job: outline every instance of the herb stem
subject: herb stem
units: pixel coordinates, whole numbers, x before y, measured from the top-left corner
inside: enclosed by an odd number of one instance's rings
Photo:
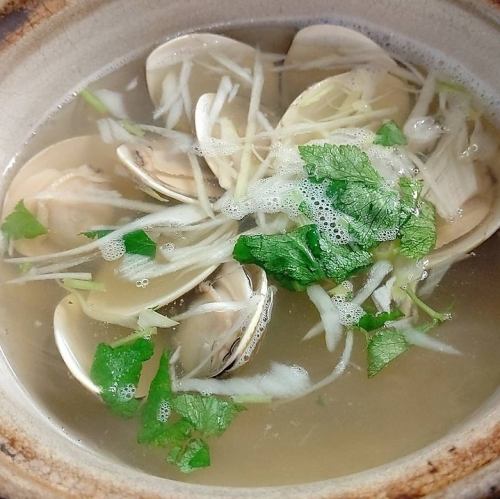
[[[403,287],[405,288],[401,288],[405,292],[418,308],[419,308],[433,319],[439,322],[443,322],[450,319],[451,315],[448,313],[441,313],[436,311],[429,306],[425,303],[417,296],[415,292],[408,287]]]
[[[82,89],[79,94],[85,101],[89,105],[100,114],[111,114],[108,108],[100,98],[88,89]]]

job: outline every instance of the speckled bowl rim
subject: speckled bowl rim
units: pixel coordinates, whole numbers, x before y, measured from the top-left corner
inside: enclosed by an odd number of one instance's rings
[[[420,451],[386,465],[341,478],[296,486],[256,488],[230,488],[190,485],[154,477],[97,455],[72,441],[45,418],[40,416],[24,389],[18,384],[4,359],[0,360],[0,494],[5,497],[211,497],[329,497],[333,498],[418,497],[428,494],[438,497],[481,497],[494,496],[500,483],[500,398],[498,393],[469,420],[440,440]],[[439,16],[444,8],[443,22],[447,19],[453,26],[442,25],[443,35],[458,36],[461,27],[466,26],[472,41],[481,40],[481,53],[486,58],[485,51],[495,55],[498,69],[500,48],[495,54],[490,45],[500,38],[500,10],[498,2],[474,1],[421,0],[417,7],[406,0],[384,0],[375,5],[361,0],[313,1],[305,2],[290,0],[267,2],[260,0],[187,0],[183,1],[138,0],[147,7],[148,16],[153,19],[157,11],[168,7],[171,14],[179,19],[177,26],[179,30],[201,25],[218,24],[240,19],[250,19],[256,22],[270,17],[293,18],[326,18],[339,15],[355,18],[355,13],[371,20],[382,12],[389,22],[403,6],[402,15],[412,15],[414,24],[428,10],[429,15]],[[45,48],[64,37],[68,26],[72,25],[73,35],[83,33],[91,14],[99,11],[99,22],[105,22],[107,13],[120,6],[127,13],[135,10],[131,0],[57,0],[35,1],[9,2],[10,18],[0,20],[0,28],[9,26],[13,29],[4,31],[0,44],[0,105],[6,117],[13,108],[7,97],[14,82],[7,71],[20,61],[28,68],[35,67]],[[21,145],[23,138],[5,127],[0,134],[0,164],[6,165],[12,153]],[[26,113],[27,129],[36,125],[46,110],[34,101],[20,106]],[[487,82],[494,74],[491,68],[484,70]],[[195,7],[204,1],[203,17]],[[455,56],[453,44],[446,44],[451,56]],[[499,84],[493,90],[500,99]],[[480,70],[471,63],[470,71]],[[42,91],[45,84],[42,80],[39,84]],[[69,87],[61,87],[61,94]]]

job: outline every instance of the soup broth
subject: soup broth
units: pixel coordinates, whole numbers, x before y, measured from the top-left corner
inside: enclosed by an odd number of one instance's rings
[[[22,285],[3,284],[0,288],[1,348],[19,382],[39,409],[76,444],[157,476],[195,483],[234,486],[260,486],[294,484],[326,479],[354,473],[398,459],[433,442],[464,421],[494,393],[500,381],[500,345],[497,283],[500,279],[500,241],[496,233],[465,259],[454,264],[426,302],[436,310],[445,310],[452,306],[453,320],[442,323],[433,336],[461,351],[461,355],[447,355],[417,347],[412,348],[374,378],[368,379],[366,372],[366,344],[360,332],[354,335],[353,353],[345,374],[327,387],[298,399],[248,405],[221,438],[210,441],[211,467],[186,475],[165,463],[165,451],[136,444],[137,420],[122,420],[113,415],[98,397],[88,391],[70,374],[57,349],[53,334],[54,307],[67,292],[53,282],[32,282]],[[237,376],[249,376],[267,371],[272,362],[301,365],[314,380],[327,376],[338,362],[341,351],[327,352],[322,335],[308,341],[301,341],[303,336],[318,319],[318,311],[305,294],[280,289],[276,294],[271,320],[252,360],[237,371]],[[63,105],[34,135],[15,160],[19,166],[44,147],[69,137],[96,133],[95,112],[80,99],[76,98]],[[92,83],[91,88],[104,88],[121,92],[130,84],[131,90],[125,93],[126,106],[130,116],[140,123],[150,123],[154,108],[148,96],[144,74],[145,55],[129,61]],[[286,51],[295,28],[251,28],[226,31],[227,35],[254,45],[258,39],[263,49],[279,53]],[[95,321],[90,335],[117,335],[114,327]],[[1,269],[3,280],[15,277],[17,270],[3,262]],[[164,330],[159,335],[172,335],[172,330]]]

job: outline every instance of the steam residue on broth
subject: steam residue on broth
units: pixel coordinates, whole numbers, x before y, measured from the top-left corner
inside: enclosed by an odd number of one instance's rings
[[[37,133],[37,141],[47,147],[26,161],[8,187],[3,209],[4,277],[1,293],[6,334],[1,345],[18,377],[44,411],[82,444],[153,474],[198,483],[234,485],[275,485],[319,480],[363,470],[416,451],[465,419],[497,386],[500,373],[494,354],[499,346],[493,272],[498,268],[496,234],[484,244],[475,227],[491,227],[490,215],[495,205],[498,169],[496,133],[482,116],[481,108],[466,88],[442,75],[397,61],[363,34],[332,24],[299,30],[286,54],[263,52],[229,37],[197,33],[174,39],[91,85]],[[29,314],[18,312],[20,291],[32,306]]]

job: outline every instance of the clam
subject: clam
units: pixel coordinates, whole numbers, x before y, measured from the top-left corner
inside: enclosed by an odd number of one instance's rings
[[[103,327],[87,316],[82,310],[78,302],[72,295],[68,295],[60,301],[55,310],[54,317],[54,334],[56,345],[64,361],[72,375],[87,389],[92,392],[98,394],[100,389],[90,379],[90,371],[98,343],[109,343],[128,334],[130,330],[107,324]],[[156,371],[162,348],[155,348],[155,355],[144,364],[140,380],[136,392],[136,397],[142,397],[146,395],[151,381]],[[165,336],[161,332],[152,337],[155,345],[162,347],[165,343]],[[89,334],[92,330],[93,334]]]
[[[76,247],[89,241],[81,233],[97,225],[113,225],[125,212],[110,205],[79,201],[84,195],[98,197],[124,197],[130,199],[138,199],[139,192],[127,178],[116,173],[116,168],[119,164],[113,147],[102,142],[98,136],[80,136],[58,142],[41,151],[24,164],[13,179],[6,194],[3,206],[3,218],[10,214],[19,201],[24,200],[25,205],[38,219],[44,225],[51,228],[48,234],[32,239],[23,239],[15,241],[15,249],[23,255],[32,256],[55,252]]]
[[[397,78],[384,72],[363,68],[359,68],[351,71],[327,78],[309,87],[294,100],[281,119],[276,130],[275,137],[285,139],[292,144],[303,144],[312,140],[325,139],[337,129],[345,127],[367,127],[375,130],[384,120],[392,119],[399,123],[403,123],[409,111],[409,96],[402,82]]]
[[[450,222],[438,220],[438,238],[435,250],[429,255],[428,266],[432,267],[457,256],[471,251],[492,236],[500,227],[500,194],[497,180],[492,188],[484,194],[475,196],[465,203],[463,207],[463,214],[454,221]]]
[[[138,255],[126,255],[120,260],[103,262],[93,276],[95,281],[103,284],[106,291],[73,291],[73,294],[85,313],[92,319],[136,329],[139,313],[147,309],[154,309],[169,304],[194,288],[216,270],[217,264],[210,263],[210,256],[195,259],[197,264],[178,265],[174,262],[169,262],[158,250],[156,259]],[[205,232],[194,231],[188,235],[172,234],[166,239],[161,237],[159,246],[166,244],[178,250],[188,249],[204,242],[204,239],[211,236]],[[230,239],[236,233],[237,223],[230,220],[219,229],[217,242],[222,242]]]
[[[282,77],[282,90],[284,103],[289,104],[303,91],[313,84],[328,77],[339,74],[363,64],[378,65],[384,68],[396,67],[396,63],[392,59],[382,48],[369,38],[358,32],[341,26],[329,24],[308,26],[302,29],[296,34],[288,51],[284,64],[284,71]]]
[[[185,372],[207,377],[212,377],[237,368],[246,363],[260,340],[267,318],[268,309],[270,305],[267,280],[265,272],[257,266],[242,266],[234,261],[222,265],[217,275],[201,285],[199,295],[191,305],[192,309],[207,303],[220,302],[241,302],[249,304],[251,310],[207,312],[201,315],[192,316],[181,322],[176,331],[175,342],[180,348],[180,362]]]
[[[124,144],[118,147],[116,152],[123,164],[136,181],[140,188],[151,194],[151,189],[155,195],[163,196],[187,203],[197,202],[198,194],[192,166],[189,156],[179,145],[177,140],[166,138],[150,140],[147,144]],[[217,199],[222,195],[222,191],[217,185],[217,180],[206,166],[202,164],[201,168],[204,184],[209,197]]]
[[[221,187],[227,190],[234,187],[240,167],[243,145],[247,128],[247,120],[249,109],[249,100],[236,97],[222,106],[218,112],[214,112],[214,108],[217,104],[216,94],[208,93],[201,96],[197,102],[195,114],[196,135],[202,152],[210,168],[218,180]],[[270,143],[270,138],[255,138],[252,144],[253,150],[250,160],[250,169],[255,170],[261,162],[261,158],[267,156]],[[256,133],[264,132],[268,117],[259,111],[258,115]]]
[[[239,85],[238,95],[245,97],[250,96],[253,81],[252,70],[257,52],[255,48],[243,43],[220,35],[208,33],[191,33],[168,41],[154,50],[149,56],[146,62],[146,77],[150,96],[157,109],[156,116],[165,117],[167,127],[187,131],[192,129],[192,111],[199,97],[204,93],[216,92],[223,76],[228,76],[234,84]],[[265,81],[262,103],[271,108],[279,102],[278,74],[273,70],[273,62],[263,57]]]

